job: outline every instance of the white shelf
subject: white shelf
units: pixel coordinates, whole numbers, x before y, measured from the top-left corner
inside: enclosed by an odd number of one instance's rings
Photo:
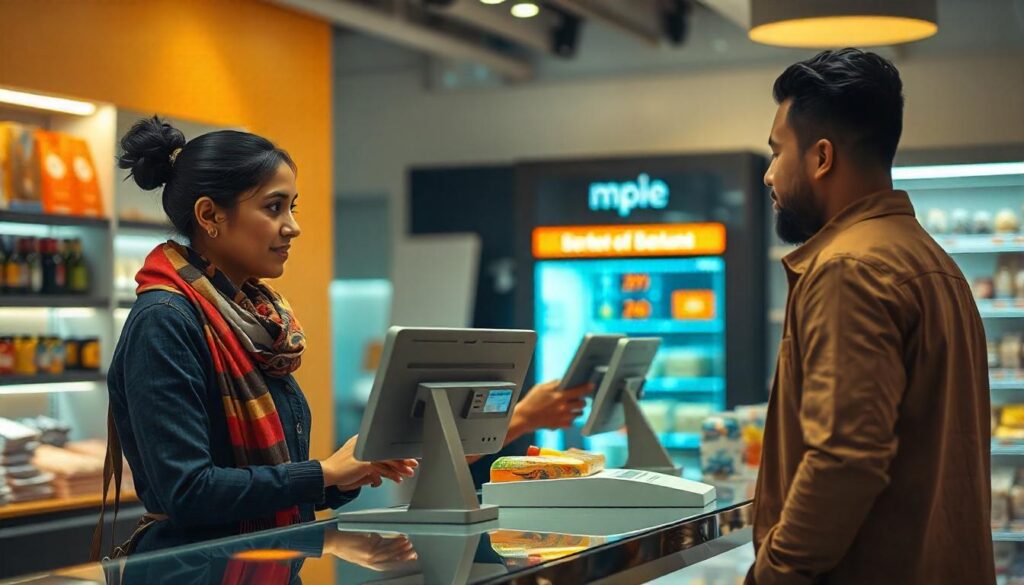
[[[1024,456],[1024,444],[1000,444],[994,441],[991,447],[991,454],[994,456]]]
[[[933,235],[937,242],[950,254],[986,254],[1009,253],[1024,253],[1024,234],[988,234],[984,235]]]
[[[978,299],[976,301],[981,317],[990,319],[999,318],[1024,318],[1024,300],[1010,299]]]
[[[993,530],[993,541],[998,542],[1024,542],[1024,531],[1002,530]]]

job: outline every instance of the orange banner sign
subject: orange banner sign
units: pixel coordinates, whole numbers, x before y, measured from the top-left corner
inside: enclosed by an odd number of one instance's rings
[[[726,230],[724,225],[719,223],[694,223],[690,224],[658,224],[636,225],[539,227],[533,230],[533,255],[539,259],[572,258],[633,257],[715,255],[724,253],[726,246]]]

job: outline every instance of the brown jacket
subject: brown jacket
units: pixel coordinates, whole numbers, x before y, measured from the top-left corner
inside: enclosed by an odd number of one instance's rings
[[[851,205],[784,261],[790,288],[783,336],[769,405],[762,464],[755,497],[754,536],[757,558],[747,581],[759,585],[792,584],[957,584],[988,585],[995,582],[990,517],[990,405],[985,333],[970,287],[955,263],[919,225],[906,192],[885,190]]]

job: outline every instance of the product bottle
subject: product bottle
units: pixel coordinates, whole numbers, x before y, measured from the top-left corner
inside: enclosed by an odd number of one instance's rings
[[[38,241],[35,237],[30,237],[26,239],[26,264],[29,278],[28,283],[28,293],[33,294],[40,294],[43,290],[43,272],[41,255],[39,254]]]
[[[68,256],[66,263],[67,279],[69,292],[73,293],[82,294],[88,292],[89,286],[89,279],[88,268],[82,254],[82,245],[80,240],[76,238],[70,241]]]
[[[4,293],[6,289],[6,261],[8,254],[6,237],[0,235],[0,294]]]
[[[1003,264],[999,269],[995,277],[995,297],[998,299],[1008,299],[1013,297],[1014,279],[1011,270],[1007,265]]]
[[[24,283],[26,279],[22,277],[25,275],[24,256],[23,256],[25,244],[24,238],[18,238],[12,242],[11,252],[8,256],[4,268],[5,274],[6,292],[13,294],[23,294],[26,292]]]
[[[66,269],[63,258],[59,253],[57,240],[52,238],[44,238],[41,243],[42,264],[43,278],[43,294],[60,294],[66,292]]]

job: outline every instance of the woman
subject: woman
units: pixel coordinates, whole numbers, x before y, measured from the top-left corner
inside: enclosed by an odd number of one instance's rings
[[[162,207],[187,247],[171,241],[154,248],[136,278],[138,298],[129,315],[114,354],[108,378],[112,424],[110,461],[118,461],[118,438],[133,473],[136,492],[148,512],[124,552],[143,551],[312,520],[315,510],[340,507],[355,497],[362,485],[379,486],[383,477],[396,482],[413,475],[414,460],[363,462],[354,459],[355,436],[325,460],[309,460],[310,409],[292,374],[300,365],[306,339],[287,302],[260,279],[281,277],[293,240],[301,234],[296,218],[296,166],[287,153],[260,136],[236,131],[211,132],[187,142],[180,131],[156,117],[138,121],[122,139],[119,164],[143,190],[162,188]]]

